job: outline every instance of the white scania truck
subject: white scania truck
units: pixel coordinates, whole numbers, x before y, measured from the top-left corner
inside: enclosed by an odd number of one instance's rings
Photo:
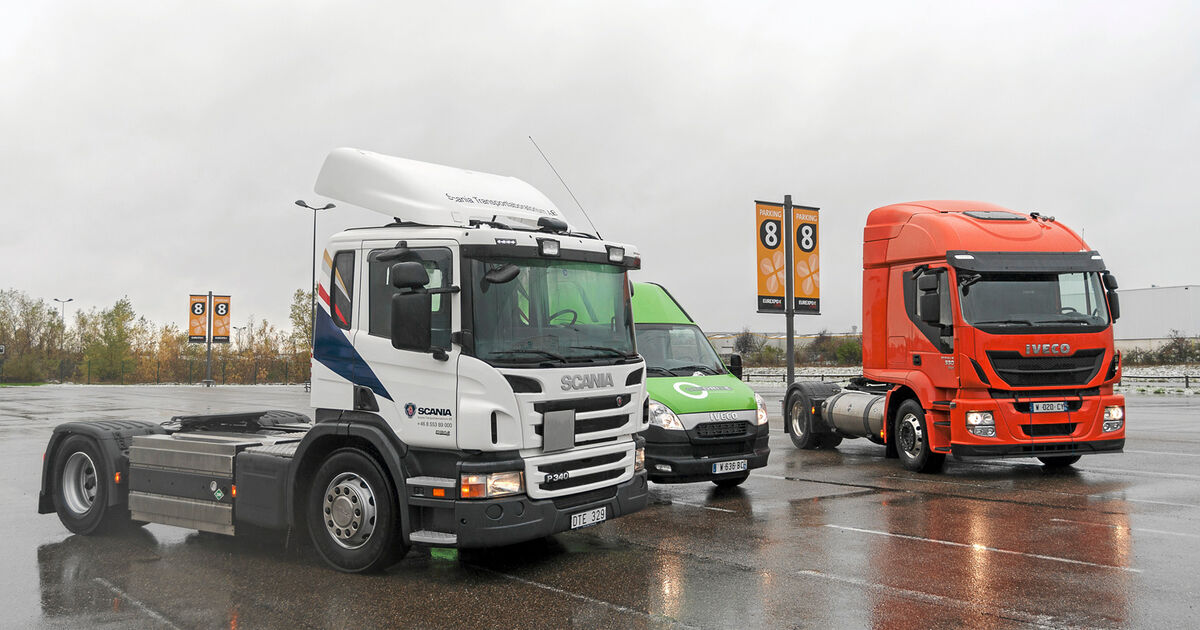
[[[283,410],[175,418],[159,424],[135,420],[67,423],[56,427],[45,452],[39,513],[56,512],[67,529],[82,535],[127,522],[153,522],[233,535],[243,526],[307,530],[318,552],[332,567],[349,572],[377,570],[393,564],[414,544],[456,547],[499,546],[591,525],[644,508],[648,499],[643,444],[637,433],[645,429],[645,365],[635,348],[627,271],[640,267],[640,255],[631,247],[574,231],[545,196],[522,180],[341,148],[329,154],[316,183],[317,194],[395,217],[387,226],[346,230],[327,243],[318,290],[311,395],[316,420]]]

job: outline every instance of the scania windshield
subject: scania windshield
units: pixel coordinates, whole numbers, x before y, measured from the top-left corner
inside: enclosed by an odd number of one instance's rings
[[[1051,328],[1088,332],[1108,326],[1109,317],[1100,275],[1096,272],[1052,273],[983,273],[959,270],[958,275],[959,294],[964,319],[972,325],[987,329],[1002,329],[1006,332],[1021,332],[1021,328]]]
[[[553,259],[517,258],[471,259],[473,284],[471,296],[475,355],[492,364],[515,364],[624,362],[637,359],[626,270],[614,265]]]
[[[717,375],[726,373],[726,369],[702,331],[696,325],[668,324],[638,324],[637,335],[639,351],[646,360],[648,376],[690,376],[698,373],[704,375]]]

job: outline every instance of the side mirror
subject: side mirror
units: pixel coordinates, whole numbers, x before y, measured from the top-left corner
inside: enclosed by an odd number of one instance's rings
[[[1114,290],[1110,290],[1107,294],[1108,296],[1109,308],[1111,320],[1114,322],[1120,317],[1120,310],[1118,294]]]
[[[1118,283],[1116,278],[1110,273],[1106,272],[1102,275],[1105,288],[1109,291],[1115,291],[1118,287]]]
[[[423,288],[429,283],[429,276],[423,265],[419,262],[401,262],[393,264],[390,268],[391,284],[394,288],[403,290],[407,289],[412,290]]]
[[[741,355],[736,353],[730,355],[728,366],[730,373],[740,380],[743,378],[743,368]]]
[[[931,293],[923,293],[918,296],[918,315],[923,322],[933,325],[938,325],[941,321],[940,305],[941,297],[937,292]]]
[[[486,283],[493,284],[503,284],[511,281],[517,277],[520,272],[520,268],[512,264],[507,264],[498,268],[492,269],[486,272],[483,279]]]
[[[403,293],[393,295],[391,305],[391,339],[393,348],[426,353],[432,352],[432,296],[424,291],[417,293]],[[392,268],[403,265],[416,264],[424,272],[419,263],[399,263]]]

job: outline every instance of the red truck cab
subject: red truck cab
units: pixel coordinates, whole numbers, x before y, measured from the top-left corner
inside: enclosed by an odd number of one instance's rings
[[[1037,456],[1048,466],[1068,466],[1085,454],[1122,451],[1124,443],[1124,396],[1112,392],[1121,377],[1120,357],[1114,347],[1112,323],[1119,315],[1115,281],[1102,260],[1073,230],[1045,215],[1017,213],[995,205],[968,201],[922,201],[885,206],[870,212],[864,231],[863,268],[863,377],[844,391],[812,384],[793,383],[785,399],[785,417],[794,442],[803,449],[837,444],[842,437],[864,437],[883,444],[911,470],[939,470],[946,455],[965,457]]]

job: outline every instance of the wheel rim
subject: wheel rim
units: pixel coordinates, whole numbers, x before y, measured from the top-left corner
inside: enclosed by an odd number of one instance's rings
[[[900,420],[898,428],[898,449],[910,459],[914,459],[920,455],[924,445],[923,433],[920,420],[915,414],[908,413]]]
[[[62,476],[62,493],[69,511],[77,515],[82,515],[88,512],[93,505],[96,497],[98,482],[96,468],[91,458],[84,452],[78,451],[71,454],[64,466]]]
[[[792,401],[790,416],[791,427],[793,435],[797,437],[802,437],[805,433],[804,423],[802,422],[801,413],[801,402],[798,398]]]
[[[323,497],[323,521],[328,534],[339,546],[349,549],[356,549],[365,545],[375,531],[376,523],[376,502],[375,495],[370,485],[359,475],[347,472],[337,475],[328,485]]]

